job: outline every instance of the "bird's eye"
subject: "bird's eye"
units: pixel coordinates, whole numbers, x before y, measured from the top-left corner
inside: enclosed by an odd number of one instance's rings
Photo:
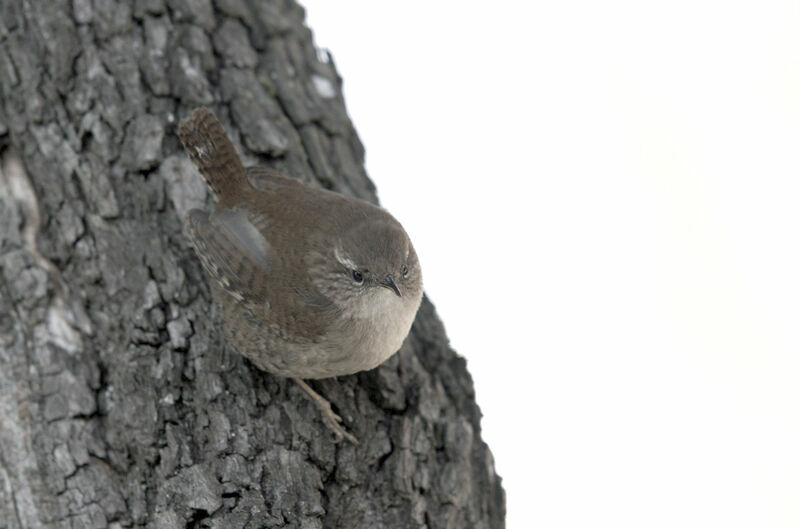
[[[402,269],[402,274],[405,279],[407,277],[409,272],[408,267],[404,265]]]
[[[350,272],[352,272],[352,277],[354,281],[358,283],[362,283],[363,281],[363,276],[361,272],[358,270],[354,269]]]

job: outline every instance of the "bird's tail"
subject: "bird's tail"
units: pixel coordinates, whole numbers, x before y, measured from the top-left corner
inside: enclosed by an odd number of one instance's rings
[[[212,112],[205,107],[199,107],[179,123],[178,134],[185,149],[190,158],[197,167],[219,199],[223,200],[232,196],[247,185],[246,172],[238,152],[228,136],[223,126]]]

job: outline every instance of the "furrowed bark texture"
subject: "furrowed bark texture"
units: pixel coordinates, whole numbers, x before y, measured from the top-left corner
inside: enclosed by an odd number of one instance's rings
[[[0,1],[0,528],[251,528],[274,527],[317,528],[499,528],[504,526],[504,495],[488,449],[480,439],[479,413],[465,362],[452,351],[432,306],[426,299],[401,353],[371,372],[313,383],[331,401],[361,445],[334,444],[314,405],[291,382],[259,371],[223,342],[217,310],[198,262],[183,235],[181,219],[193,207],[211,208],[211,199],[202,180],[180,148],[175,132],[178,120],[199,104],[215,110],[250,164],[263,163],[309,182],[375,201],[375,190],[363,168],[363,149],[346,114],[335,66],[315,50],[300,7],[291,1],[199,0],[63,0],[50,2]]]

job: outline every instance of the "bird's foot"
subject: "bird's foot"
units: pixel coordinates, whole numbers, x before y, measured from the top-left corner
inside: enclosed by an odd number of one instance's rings
[[[315,403],[321,412],[325,423],[333,432],[336,438],[335,442],[340,442],[343,438],[346,439],[354,445],[359,445],[358,440],[351,434],[346,431],[341,425],[342,419],[333,411],[329,401],[313,390],[306,382],[299,378],[294,378],[294,380],[300,387]]]

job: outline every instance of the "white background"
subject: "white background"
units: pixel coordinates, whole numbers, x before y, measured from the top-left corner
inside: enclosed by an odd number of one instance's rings
[[[309,22],[319,46],[330,48],[344,81],[347,107],[367,149],[367,167],[385,205],[407,227],[421,257],[427,290],[445,323],[454,348],[467,359],[484,417],[481,425],[508,494],[508,528],[800,528],[800,98],[800,5],[795,1],[725,2],[693,1],[401,2],[306,0]]]

